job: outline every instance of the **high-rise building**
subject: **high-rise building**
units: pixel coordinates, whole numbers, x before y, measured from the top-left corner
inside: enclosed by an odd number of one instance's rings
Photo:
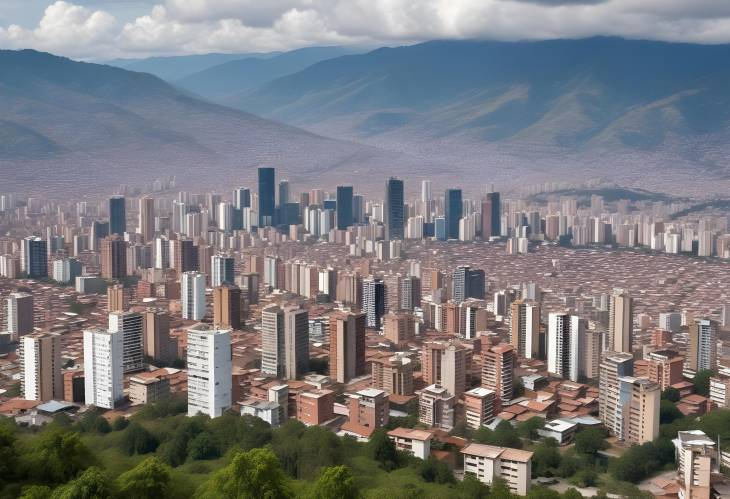
[[[501,206],[500,193],[496,192],[491,192],[486,194],[486,202],[489,203],[489,214],[488,212],[490,223],[490,236],[494,236],[499,237],[501,234]],[[485,213],[482,214],[483,219],[482,223],[484,224]]]
[[[459,222],[463,215],[462,197],[462,193],[461,189],[446,189],[444,202],[445,204],[445,209],[446,239],[459,239]]]
[[[127,307],[127,301],[124,286],[121,284],[114,284],[107,287],[107,312],[125,311]]]
[[[702,370],[715,370],[717,367],[717,338],[718,324],[715,320],[699,319],[689,326],[689,342],[685,367],[689,371],[695,373]]]
[[[386,239],[390,240],[397,239],[403,239],[404,235],[404,185],[403,180],[391,177],[386,184],[386,196],[384,210],[384,222],[386,226]]]
[[[225,283],[231,284],[235,284],[234,263],[234,257],[223,255],[214,255],[211,259],[211,285],[214,287],[220,286]]]
[[[429,427],[434,427],[443,429],[449,432],[454,426],[454,410],[456,398],[443,387],[436,384],[425,387],[419,394],[419,422],[424,424]]]
[[[274,219],[276,203],[275,195],[275,168],[261,167],[258,170],[258,199],[259,227],[272,226],[274,223]]]
[[[139,232],[144,242],[149,242],[153,240],[155,232],[155,202],[154,198],[148,197],[139,198]]]
[[[713,473],[719,472],[719,460],[718,443],[713,440],[700,430],[678,431],[677,438],[673,440],[677,465],[677,481],[680,487],[679,496],[686,499],[703,499],[713,497],[711,477]]]
[[[658,384],[662,391],[683,380],[683,375],[684,359],[678,352],[671,350],[656,350],[647,354],[645,358],[634,362],[634,375],[637,377],[645,377]]]
[[[291,308],[286,308],[284,312],[285,316],[285,376],[289,379],[296,379],[306,374],[309,368],[309,315],[307,309]]]
[[[462,265],[457,267],[453,274],[452,291],[453,302],[460,303],[469,298],[481,299],[485,299],[485,274],[483,270],[475,269],[470,269],[469,266]]]
[[[230,331],[226,329],[221,329],[201,323],[188,328],[187,333],[188,402],[188,416],[203,414],[214,418],[222,415],[232,404],[232,360]]]
[[[101,329],[90,329],[84,331],[84,370],[85,404],[107,409],[113,409],[123,399],[123,332],[113,332]]]
[[[415,315],[405,312],[390,312],[383,317],[383,329],[385,338],[395,345],[399,345],[404,344],[413,339],[415,335]]]
[[[599,417],[603,422],[608,431],[615,436],[623,435],[625,422],[622,413],[621,385],[619,380],[624,377],[633,375],[633,357],[630,353],[620,352],[608,352],[604,356],[600,366],[599,387]]]
[[[348,408],[349,420],[347,424],[362,428],[373,430],[387,425],[389,420],[389,408],[388,395],[382,390],[372,388],[369,388],[358,391],[349,397],[347,404]]]
[[[241,329],[242,320],[241,291],[239,287],[231,284],[224,284],[213,289],[213,314],[214,318],[213,323],[221,327],[237,330]]]
[[[336,192],[336,210],[337,228],[340,230],[345,230],[352,225],[354,220],[353,215],[353,186],[338,186]]]
[[[495,405],[498,407],[512,399],[514,386],[514,370],[516,362],[516,355],[514,347],[510,344],[502,343],[487,349],[482,352],[482,387],[492,390],[496,393]]]
[[[382,318],[385,313],[385,286],[383,280],[378,278],[371,277],[363,280],[363,310],[366,314],[367,319],[366,324],[368,328],[379,329],[381,325]]]
[[[447,390],[449,394],[459,398],[466,388],[467,357],[466,348],[462,345],[450,341],[448,342],[426,342],[423,347],[422,356],[422,363],[423,379],[426,384],[438,384]]]
[[[518,357],[531,359],[539,357],[540,349],[539,339],[540,329],[540,309],[539,304],[525,300],[519,300],[512,303],[510,307],[511,311],[510,326],[510,342],[515,348]]]
[[[34,331],[34,302],[32,294],[20,292],[16,292],[9,295],[6,301],[6,325],[11,337],[11,341],[15,342],[19,341],[21,337]]]
[[[198,272],[184,272],[181,278],[181,296],[182,318],[190,320],[203,320],[206,311],[205,290],[205,275]]]
[[[166,363],[170,363],[177,358],[177,341],[171,338],[169,334],[170,330],[170,325],[169,314],[161,309],[149,308],[143,313],[144,323],[144,355],[154,361],[161,361]]]
[[[34,279],[38,279],[48,277],[48,263],[47,242],[39,237],[30,236],[24,239],[21,248],[22,253],[21,258],[21,270],[26,273],[29,278]]]
[[[101,241],[101,274],[104,279],[121,279],[127,276],[127,242],[117,235],[112,235]]]
[[[286,378],[285,347],[285,321],[284,312],[278,305],[271,305],[264,308],[261,313],[262,318],[261,327],[261,348],[262,354],[261,369],[262,373],[279,378]]]
[[[366,317],[364,313],[355,313],[338,311],[330,315],[330,325],[329,329],[330,335],[330,376],[335,382],[345,383],[354,378],[365,374],[365,352],[366,348],[365,335],[365,323]]]
[[[633,300],[626,292],[616,291],[610,296],[609,309],[608,349],[617,352],[632,352],[633,332]]]
[[[413,395],[414,390],[413,383],[413,363],[410,358],[404,355],[397,354],[391,357],[373,359],[372,364],[372,387],[386,391],[387,393],[404,396],[408,396]]]
[[[660,395],[659,385],[645,378],[636,378],[632,376],[619,377],[621,402],[620,406],[621,416],[624,422],[622,435],[618,438],[630,444],[640,445],[644,443],[654,441],[659,435]]]
[[[476,430],[491,423],[494,419],[495,400],[496,396],[495,391],[481,387],[477,387],[464,392],[464,411],[466,426],[471,429]]]
[[[141,313],[129,311],[127,312],[120,312],[118,311],[109,313],[108,323],[110,332],[121,332],[123,339],[123,359],[122,364],[124,373],[138,371],[144,368],[144,333],[143,318]]]
[[[109,224],[110,235],[123,235],[126,231],[126,199],[120,196],[116,196],[109,199],[109,215],[110,219]]]
[[[195,246],[193,240],[188,238],[182,238],[170,241],[169,250],[170,250],[169,257],[172,268],[177,271],[179,275],[186,272],[199,271],[199,248]]]
[[[547,344],[547,367],[549,373],[574,381],[578,381],[578,377],[582,374],[581,365],[581,343],[583,339],[585,327],[585,322],[577,316],[566,313],[550,313],[549,318]]]
[[[61,350],[60,335],[52,333],[34,333],[26,335],[21,338],[19,351],[21,367],[21,393],[24,399],[45,402],[52,400],[62,400],[64,396],[64,387],[61,372]]]

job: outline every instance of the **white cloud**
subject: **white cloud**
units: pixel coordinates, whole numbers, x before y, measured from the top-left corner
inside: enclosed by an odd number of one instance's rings
[[[49,5],[35,29],[14,25],[0,26],[0,47],[39,49],[81,58],[103,58],[160,54],[281,50],[311,45],[332,44],[397,44],[440,38],[536,39],[612,35],[660,40],[708,43],[730,43],[730,2],[714,0],[520,0],[161,0],[147,8],[146,14],[128,19],[114,16],[104,10],[103,0],[75,0],[85,5],[59,1]],[[129,0],[137,5],[152,4],[152,0]]]

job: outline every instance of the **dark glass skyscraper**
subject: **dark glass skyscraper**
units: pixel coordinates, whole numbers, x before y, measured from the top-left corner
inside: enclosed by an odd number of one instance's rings
[[[258,169],[258,183],[259,205],[259,227],[270,226],[274,223],[274,217],[276,204],[275,189],[276,191],[275,178],[275,168],[262,167]]]
[[[388,180],[386,186],[386,197],[384,209],[384,221],[387,227],[387,239],[403,239],[404,235],[404,184],[402,180],[391,177]]]
[[[491,235],[497,237],[501,235],[501,211],[500,192],[492,192],[487,194],[487,199],[490,203],[491,209]]]
[[[353,222],[353,186],[337,186],[336,195],[337,229],[346,230]]]
[[[111,234],[116,234],[123,235],[126,231],[126,215],[125,198],[123,197],[118,196],[110,198],[109,203],[110,225],[109,229]]]
[[[462,193],[461,189],[447,189],[445,195],[445,211],[446,233],[447,239],[458,239],[459,235],[459,223],[462,216]]]

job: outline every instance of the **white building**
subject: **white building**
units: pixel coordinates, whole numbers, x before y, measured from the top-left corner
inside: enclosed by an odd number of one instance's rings
[[[200,413],[213,417],[221,416],[223,412],[231,406],[232,388],[232,363],[230,330],[216,328],[206,324],[196,324],[187,330],[188,401],[188,415],[192,416]]]
[[[84,330],[84,363],[85,385],[85,404],[112,410],[123,397],[123,334],[119,332],[113,332],[100,329]]]
[[[425,460],[430,456],[430,446],[432,435],[430,432],[423,430],[398,427],[388,432],[388,436],[394,443],[397,450],[409,453],[415,457]]]
[[[19,353],[21,362],[21,393],[24,399],[42,401],[59,400],[63,398],[63,380],[61,374],[61,352],[60,335],[52,333],[34,333],[21,337]]]
[[[212,287],[218,287],[225,283],[234,284],[235,282],[234,267],[234,259],[232,256],[220,255],[215,255],[211,257],[211,283]]]
[[[577,382],[580,371],[580,363],[581,341],[584,335],[584,322],[577,316],[564,313],[549,313],[548,342],[548,372],[569,380]]]
[[[183,272],[181,280],[181,292],[182,318],[192,320],[202,320],[205,316],[206,307],[205,294],[205,275],[201,273],[192,271],[194,272]]]
[[[528,451],[481,444],[471,443],[460,451],[464,456],[464,473],[474,475],[480,482],[490,485],[498,478],[504,479],[512,492],[522,496],[527,495],[531,482],[531,461],[533,453]]]
[[[239,403],[241,415],[249,415],[257,417],[267,422],[273,427],[279,426],[282,422],[279,418],[281,412],[281,408],[278,403],[270,401],[264,401],[256,399],[248,399]]]
[[[108,328],[110,332],[121,332],[123,336],[123,372],[127,373],[142,370],[144,366],[143,338],[144,334],[143,329],[143,317],[141,313],[129,311],[125,312],[119,311],[109,313],[108,322]]]

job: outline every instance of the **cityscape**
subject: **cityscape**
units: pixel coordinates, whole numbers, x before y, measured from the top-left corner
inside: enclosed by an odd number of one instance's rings
[[[5,299],[0,413],[26,428],[57,424],[59,416],[80,426],[100,418],[108,425],[139,418],[147,407],[175,401],[187,417],[254,417],[270,428],[285,428],[295,420],[304,428],[319,427],[335,436],[370,445],[379,436],[396,451],[451,477],[432,480],[447,485],[470,475],[483,485],[500,484],[519,497],[544,489],[600,495],[602,462],[639,459],[631,453],[665,439],[671,450],[644,472],[607,466],[614,482],[634,482],[632,494],[660,497],[720,497],[727,486],[721,470],[730,457],[721,451],[722,441],[696,428],[696,418],[724,415],[730,404],[730,366],[724,340],[730,321],[728,267],[730,232],[727,215],[709,207],[677,202],[619,199],[609,190],[566,191],[549,184],[534,187],[539,197],[508,198],[487,184],[480,198],[466,198],[461,189],[420,182],[420,196],[408,198],[403,179],[384,177],[381,197],[361,195],[354,184],[302,191],[268,167],[260,167],[256,184],[221,193],[176,191],[173,180],[157,182],[149,192],[124,188],[108,199],[52,201],[10,193],[1,195],[0,284]],[[223,442],[208,442],[210,457],[222,455]],[[666,468],[659,460],[675,457],[683,460]],[[667,438],[665,430],[674,425],[683,429]],[[569,464],[577,458],[598,464]]]

